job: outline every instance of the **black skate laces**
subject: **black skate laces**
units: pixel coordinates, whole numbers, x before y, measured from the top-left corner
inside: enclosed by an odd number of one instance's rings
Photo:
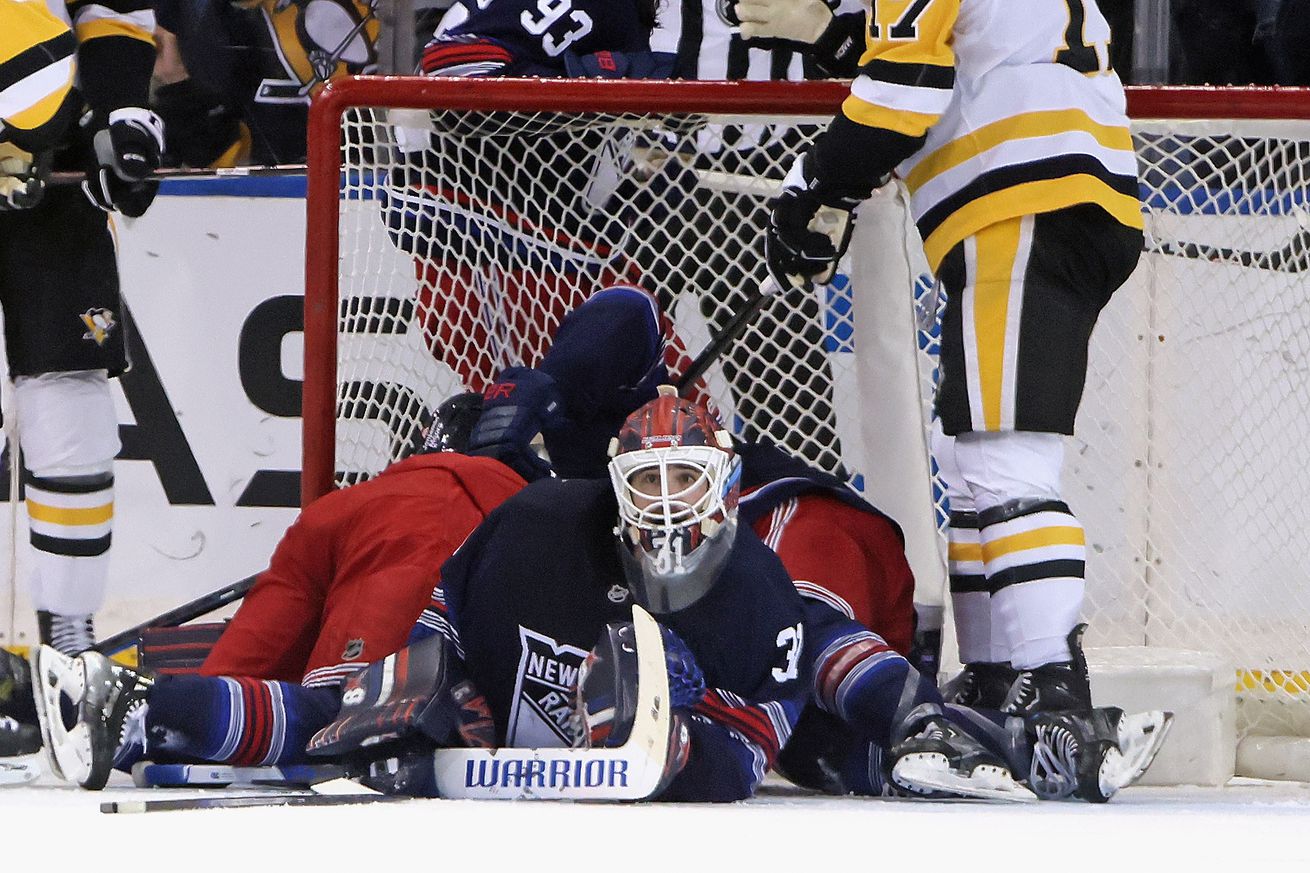
[[[87,615],[67,616],[52,614],[50,620],[50,646],[65,655],[74,656],[91,648],[95,643],[93,616]]]

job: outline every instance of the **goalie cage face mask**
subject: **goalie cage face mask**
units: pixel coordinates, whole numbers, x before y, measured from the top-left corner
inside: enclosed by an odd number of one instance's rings
[[[740,460],[732,449],[730,438],[705,407],[677,397],[670,386],[661,386],[661,395],[631,415],[611,445],[610,477],[619,505],[619,549],[629,589],[637,602],[653,613],[666,614],[685,609],[700,600],[712,588],[730,552],[735,538],[740,480]]]

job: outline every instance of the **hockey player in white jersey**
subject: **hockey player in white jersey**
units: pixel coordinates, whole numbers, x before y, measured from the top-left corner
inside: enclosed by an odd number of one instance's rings
[[[25,493],[34,568],[28,581],[41,641],[71,653],[95,644],[93,616],[104,603],[108,581],[114,499],[113,462],[121,446],[110,381],[128,368],[114,239],[107,212],[137,218],[150,206],[160,184],[150,176],[160,165],[164,129],[147,106],[154,55],[154,13],[148,0],[0,0],[0,307],[4,316],[8,373],[14,384],[14,403],[3,411],[17,422],[18,443],[27,472]],[[44,185],[45,171],[84,171],[83,187]]]
[[[782,283],[802,284],[827,271],[841,252],[831,238],[809,229],[810,220],[824,206],[851,211],[893,172],[905,182],[928,260],[947,296],[942,343],[942,377],[935,404],[945,435],[935,447],[959,472],[951,490],[951,585],[964,671],[946,690],[948,699],[1019,714],[1090,707],[1078,620],[1084,592],[1084,532],[1061,493],[1062,435],[1071,434],[1086,375],[1087,343],[1099,312],[1135,267],[1142,245],[1142,215],[1122,85],[1109,63],[1110,28],[1093,0],[873,0],[861,69],[838,115],[791,172],[773,207],[767,241],[770,270]]]

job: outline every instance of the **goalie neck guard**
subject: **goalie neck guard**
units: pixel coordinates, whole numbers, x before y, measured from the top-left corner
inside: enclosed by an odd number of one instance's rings
[[[684,609],[699,601],[713,586],[735,541],[741,466],[728,435],[705,406],[678,397],[673,386],[660,386],[660,396],[630,415],[611,444],[609,472],[620,510],[619,549],[629,588],[637,602],[655,614],[667,614]]]

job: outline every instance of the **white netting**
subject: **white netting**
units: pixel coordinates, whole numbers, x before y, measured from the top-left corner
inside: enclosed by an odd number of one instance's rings
[[[1259,255],[1299,241],[1310,150],[1310,123],[1151,121],[1134,126],[1149,203],[1148,234],[1173,253],[1150,252],[1097,324],[1078,435],[1069,445],[1065,487],[1069,502],[1088,528],[1088,644],[1163,646],[1221,652],[1236,665],[1246,698],[1277,705],[1243,708],[1241,731],[1310,733],[1309,581],[1299,558],[1310,552],[1301,504],[1308,492],[1305,431],[1310,410],[1310,298],[1304,292],[1305,251],[1291,260]],[[376,471],[411,447],[431,408],[461,388],[480,389],[502,366],[536,363],[563,314],[604,283],[632,280],[655,292],[693,356],[765,276],[760,245],[766,202],[816,118],[426,112],[402,114],[376,108],[351,111],[343,121],[345,172],[340,207],[337,469],[348,482]],[[709,389],[737,433],[765,434],[825,469],[875,475],[882,458],[868,456],[862,425],[919,411],[866,408],[850,287],[844,276],[831,290],[774,301],[708,377]],[[428,148],[402,153],[394,126],[405,120],[432,138]],[[929,323],[919,337],[923,374],[930,373],[936,338]],[[920,309],[933,310],[931,282],[919,275],[914,290]],[[900,253],[913,238],[895,235],[878,248]],[[860,276],[860,249],[842,272]]]

